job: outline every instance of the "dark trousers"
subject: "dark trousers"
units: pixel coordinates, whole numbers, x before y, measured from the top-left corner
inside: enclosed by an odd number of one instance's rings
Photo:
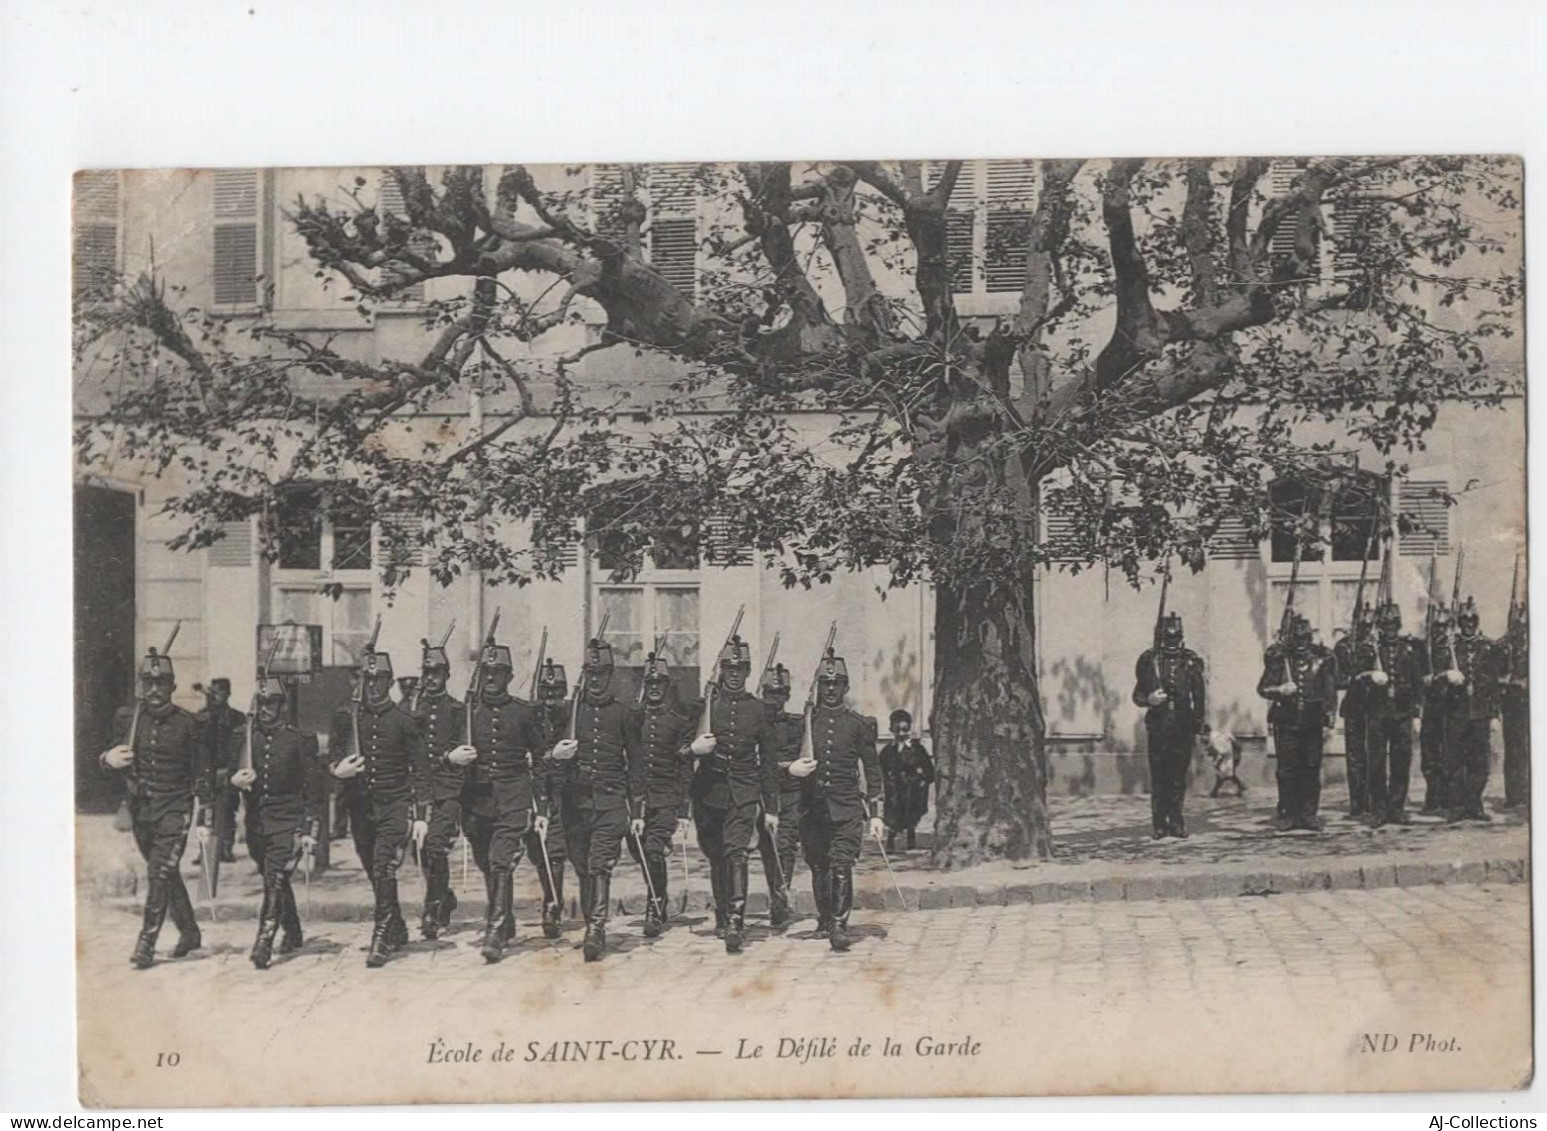
[[[1426,702],[1419,729],[1420,765],[1426,787],[1423,809],[1424,813],[1435,813],[1447,805],[1446,763],[1444,734],[1448,712],[1443,706],[1430,699]]]
[[[1524,688],[1510,687],[1504,691],[1501,719],[1504,745],[1503,768],[1506,804],[1511,806],[1528,805],[1530,798],[1530,754],[1529,695]]]
[[[226,785],[219,790],[216,807],[219,848],[223,858],[233,855],[236,838],[238,812],[243,803],[244,790]],[[228,780],[233,770],[220,770],[219,774],[222,780]],[[247,808],[250,813],[252,807],[249,802]]]
[[[1383,821],[1399,819],[1406,809],[1411,771],[1413,748],[1413,726],[1411,718],[1379,713],[1349,719],[1346,724],[1351,729],[1357,727],[1366,749],[1367,778],[1365,811],[1372,813]]]
[[[1321,767],[1324,743],[1323,731],[1319,725],[1297,726],[1280,724],[1274,727],[1278,797],[1277,814],[1295,823],[1307,823],[1316,817],[1319,806],[1321,787]]]
[[[1356,712],[1344,718],[1345,761],[1349,795],[1349,813],[1356,818],[1366,813],[1382,814],[1379,804],[1372,804],[1371,758],[1368,748],[1368,716],[1363,712]],[[1383,796],[1385,791],[1382,787],[1378,792]]]
[[[1195,744],[1195,732],[1189,727],[1159,723],[1147,725],[1148,744],[1148,760],[1151,779],[1151,801],[1152,825],[1155,832],[1165,834],[1182,832],[1184,828],[1183,812],[1188,770]]]
[[[146,930],[152,932],[159,929],[162,914],[169,912],[179,932],[188,933],[198,929],[192,902],[180,872],[180,865],[192,819],[192,801],[153,798],[149,799],[131,799],[130,806],[133,835],[139,852],[146,864],[149,882],[146,912]],[[152,903],[163,896],[167,900],[164,908],[151,907]]]
[[[581,808],[566,800],[563,819],[567,842],[569,860],[573,862],[577,875],[589,879],[610,876],[621,854],[623,841],[628,832],[629,814],[625,806],[602,808]]]
[[[282,801],[275,803],[255,802],[250,796],[246,803],[246,840],[248,851],[262,872],[266,889],[274,888],[279,899],[275,910],[289,937],[299,935],[300,925],[291,878],[300,860],[300,840],[307,822],[304,805],[298,801]]]
[[[779,802],[779,826],[776,835],[770,835],[761,817],[757,821],[759,850],[769,891],[772,892],[779,888],[787,888],[791,885],[800,841],[801,795],[800,789],[781,791]]]
[[[1487,718],[1473,719],[1453,715],[1449,721],[1445,744],[1448,807],[1452,812],[1472,816],[1483,814],[1483,795],[1489,775],[1491,750],[1491,720]]]
[[[350,830],[361,864],[374,883],[383,879],[395,879],[410,831],[410,801],[407,796],[382,798],[369,796],[362,789],[352,797],[349,812]]]
[[[561,805],[553,805],[550,811],[546,839],[539,836],[534,827],[524,837],[526,853],[538,872],[540,885],[544,895],[545,904],[555,903],[556,896],[553,888],[555,884],[562,890],[565,864],[568,858],[568,847]]]
[[[808,802],[799,825],[801,843],[806,861],[813,874],[822,873],[833,867],[852,867],[858,858],[863,840],[865,820],[862,813],[857,811],[834,817],[829,803],[819,798]]]

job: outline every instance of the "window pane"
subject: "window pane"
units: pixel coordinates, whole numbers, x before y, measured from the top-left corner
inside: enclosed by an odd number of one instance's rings
[[[613,651],[615,665],[619,667],[643,667],[648,647],[645,637],[643,590],[638,588],[605,588],[600,591],[600,614],[609,617],[605,639]]]
[[[656,590],[656,633],[666,635],[666,648],[673,667],[698,667],[700,662],[699,623],[699,591],[695,588],[671,588]]]
[[[656,569],[697,569],[699,565],[699,529],[697,523],[684,523],[676,526],[664,527],[656,531],[651,541],[651,557]]]
[[[1315,581],[1297,581],[1295,588],[1295,611],[1307,617],[1314,628],[1319,628],[1319,583]],[[1270,640],[1276,638],[1282,621],[1284,608],[1289,589],[1288,581],[1274,581],[1271,586],[1269,612],[1270,618],[1267,628]]]
[[[1333,641],[1340,639],[1348,633],[1352,625],[1352,619],[1356,596],[1359,588],[1357,578],[1352,580],[1338,579],[1332,583],[1332,628],[1331,637]],[[1363,591],[1362,598],[1367,610],[1374,601],[1379,580],[1378,571],[1372,563]]]
[[[331,604],[332,636],[331,663],[335,665],[352,665],[357,663],[373,626],[371,611],[371,591],[364,588],[350,588],[343,591],[336,601],[321,598]]]
[[[371,525],[346,525],[335,523],[333,528],[334,540],[332,567],[336,569],[371,569]]]
[[[1277,562],[1293,562],[1295,554],[1296,530],[1305,515],[1316,515],[1320,502],[1319,490],[1294,480],[1280,480],[1270,485],[1269,496],[1271,523],[1270,530],[1272,561]],[[1315,549],[1302,548],[1301,561],[1322,561],[1323,551],[1319,547]]]
[[[285,492],[278,509],[278,564],[280,568],[321,570],[321,548],[322,522],[319,493],[313,489],[299,489]]]
[[[283,589],[278,592],[277,607],[274,614],[277,623],[293,622],[299,624],[318,623],[313,616],[313,605],[315,594],[312,590]]]
[[[1331,535],[1333,561],[1360,561],[1367,557],[1373,560],[1378,557],[1381,513],[1380,498],[1385,497],[1386,487],[1384,479],[1359,482],[1339,492],[1334,502]]]

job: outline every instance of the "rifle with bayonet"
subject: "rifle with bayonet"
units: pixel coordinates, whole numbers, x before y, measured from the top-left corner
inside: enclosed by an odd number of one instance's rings
[[[540,680],[543,664],[546,657],[546,646],[548,635],[548,631],[545,625],[542,631],[540,644],[531,680],[530,701],[535,704],[539,702]]]
[[[475,704],[482,691],[483,673],[483,655],[487,649],[495,646],[497,630],[502,610],[497,607],[473,667],[468,687],[464,714],[465,728],[464,742],[469,746],[473,746],[473,717]]]
[[[1521,553],[1517,550],[1514,561],[1508,611],[1505,642],[1507,663],[1506,678],[1513,681],[1517,668],[1518,657],[1516,651],[1521,628],[1522,604],[1519,599],[1519,592]]]
[[[1457,621],[1460,608],[1465,549],[1463,544],[1457,548],[1452,591],[1446,628],[1447,644],[1450,665],[1453,669],[1460,668],[1456,642]]]
[[[423,675],[421,671],[421,678],[415,685],[413,695],[409,705],[410,713],[417,714],[421,703],[423,688]],[[455,628],[457,622],[454,617],[443,634],[437,650],[443,652]],[[432,648],[427,638],[421,638],[421,646],[426,652]]]
[[[1151,673],[1155,689],[1164,691],[1168,697],[1162,707],[1169,708],[1173,702],[1171,689],[1164,686],[1160,666],[1159,657],[1162,650],[1162,637],[1171,572],[1168,558],[1163,576],[1162,587],[1152,635],[1152,647],[1150,653]]]
[[[744,615],[745,607],[743,603],[738,609],[724,644],[715,657],[713,672],[705,687],[703,705],[697,733],[701,735],[711,734],[713,702],[719,691],[719,676],[720,670],[719,657],[735,639]]]
[[[646,675],[648,675],[650,661],[656,660],[662,653],[667,639],[667,634],[661,633],[655,637],[651,651],[648,653],[646,667],[642,675],[636,705],[643,705],[645,698]]]
[[[797,760],[807,762],[815,760],[812,721],[816,702],[817,690],[822,660],[832,655],[837,631],[837,621],[832,622],[817,664],[814,669],[803,711],[803,732]]]
[[[759,688],[766,684],[768,676],[775,668],[775,663],[780,641],[780,633],[776,632],[773,637],[769,653],[766,659],[759,683]]]
[[[1298,575],[1303,553],[1303,545],[1298,527],[1295,531],[1295,544],[1290,577],[1277,638],[1284,670],[1284,683],[1294,683],[1290,660],[1290,653]]]
[[[350,709],[351,725],[350,743],[352,747],[350,756],[363,756],[360,735],[360,712],[363,701],[364,686],[366,677],[364,661],[375,652],[381,626],[381,617],[378,613],[371,634],[362,651],[362,665],[351,693],[351,705]]]
[[[581,671],[576,681],[565,736],[566,740],[572,741],[577,738],[578,716],[588,682],[587,665],[582,661]],[[610,620],[610,611],[604,613],[596,634],[592,639],[600,641],[604,639]]]

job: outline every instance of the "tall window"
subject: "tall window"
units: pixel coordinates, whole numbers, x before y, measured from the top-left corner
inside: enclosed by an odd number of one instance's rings
[[[633,167],[635,195],[646,206],[646,217],[641,232],[642,249],[650,265],[676,288],[691,296],[696,292],[699,279],[698,253],[700,212],[705,166],[693,163],[663,163]],[[592,168],[592,207],[596,231],[613,239],[621,238],[624,228],[619,214],[625,195],[622,169],[615,165],[599,165]]]
[[[76,175],[75,184],[73,246],[73,294],[76,302],[97,302],[110,298],[119,272],[119,222],[120,194],[119,173],[113,170],[87,170]]]
[[[255,169],[220,169],[213,172],[213,216],[212,301],[218,307],[247,307],[256,305],[258,298],[260,202],[260,174]]]
[[[947,256],[953,292],[959,295],[1019,294],[1026,281],[1026,247],[1035,194],[1035,174],[1033,162],[1022,160],[971,161],[963,164],[947,206]],[[926,169],[926,184],[933,188],[944,171],[944,162],[931,162]]]
[[[1269,552],[1269,633],[1276,631],[1289,595],[1289,575],[1295,574],[1295,608],[1309,618],[1322,643],[1330,646],[1351,624],[1361,571],[1366,575],[1364,598],[1372,600],[1382,554],[1389,551],[1391,526],[1390,479],[1369,473],[1350,472],[1324,482],[1284,479],[1269,486],[1270,525]],[[1297,531],[1313,535],[1319,545],[1302,548],[1298,573],[1293,569]]]
[[[300,484],[286,492],[274,517],[277,553],[272,573],[273,621],[322,625],[324,663],[333,666],[353,666],[371,630],[373,620],[372,523],[361,505],[344,490]]]
[[[397,179],[388,171],[384,170],[380,175],[380,182],[377,212],[384,220],[389,215],[404,224],[408,224],[407,211],[401,187]],[[409,236],[408,245],[412,251],[424,258],[434,259],[436,249],[436,242],[433,235],[422,229]],[[422,303],[425,299],[425,285],[422,281],[402,288],[392,296],[395,301],[410,304]],[[382,268],[382,282],[389,284],[402,275],[401,271],[389,263]]]

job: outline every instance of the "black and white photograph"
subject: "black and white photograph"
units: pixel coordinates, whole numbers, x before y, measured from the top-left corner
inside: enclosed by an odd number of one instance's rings
[[[74,828],[79,1102],[87,1108],[1182,1093],[1489,1091],[1526,1087],[1533,1076],[1523,162],[1509,155],[1307,155],[83,169],[73,181]]]

